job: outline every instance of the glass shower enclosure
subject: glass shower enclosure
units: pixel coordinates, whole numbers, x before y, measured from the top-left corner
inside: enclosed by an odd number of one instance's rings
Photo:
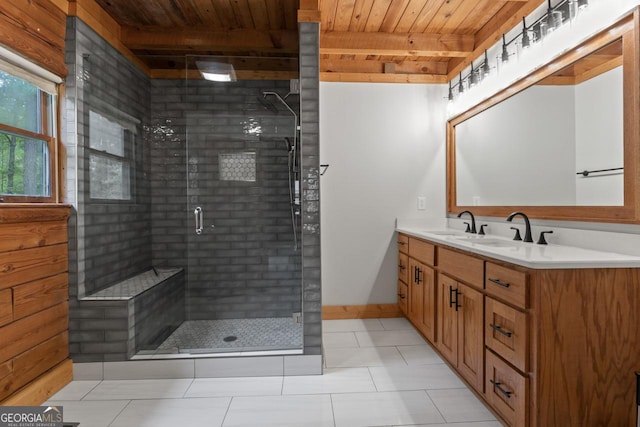
[[[186,234],[187,249],[186,320],[161,345],[160,351],[196,354],[249,352],[302,353],[300,218],[299,96],[290,92],[290,81],[256,81],[216,82],[203,79],[196,69],[196,63],[221,61],[218,57],[189,57],[184,89],[183,118],[186,137]]]

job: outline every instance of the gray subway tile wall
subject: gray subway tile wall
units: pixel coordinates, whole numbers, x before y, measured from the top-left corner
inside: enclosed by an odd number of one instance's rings
[[[71,255],[70,264],[74,264],[70,270],[78,270],[75,278],[79,296],[88,295],[127,277],[149,268],[151,264],[149,188],[144,164],[145,148],[143,123],[148,122],[150,95],[148,78],[139,70],[120,55],[107,43],[84,23],[76,18],[68,18],[67,39],[67,59],[73,61],[69,67],[66,104],[76,107],[66,109],[67,144],[74,144],[73,157],[66,160],[76,171],[76,185],[68,186],[68,199],[77,200],[73,233],[77,239],[77,248]],[[119,115],[129,117],[138,122],[137,126],[139,131],[136,155],[132,156],[136,172],[131,178],[133,190],[132,200],[105,201],[92,199],[90,195],[89,174],[89,114],[91,110],[115,117]]]
[[[318,24],[300,23],[301,106],[293,105],[303,118],[301,125],[302,225],[298,224],[298,236],[302,235],[302,259],[293,249],[285,178],[286,147],[280,138],[293,121],[287,111],[269,116],[256,98],[264,89],[286,94],[289,88],[288,82],[241,82],[228,86],[205,87],[203,81],[186,87],[183,80],[150,80],[79,19],[71,17],[67,22],[67,60],[69,71],[64,111],[64,131],[67,156],[67,201],[75,205],[70,222],[70,352],[75,362],[123,360],[122,350],[131,351],[129,320],[124,314],[124,308],[116,305],[97,308],[81,307],[77,299],[154,266],[195,267],[188,278],[200,283],[192,288],[186,315],[232,317],[287,315],[299,310],[303,300],[305,354],[320,354],[321,336],[318,123]],[[241,201],[237,184],[218,187],[214,196],[205,191],[204,196],[212,206],[208,209],[220,229],[216,239],[198,243],[186,230],[193,228],[193,214],[188,210],[187,174],[194,165],[187,165],[186,134],[190,116],[199,131],[194,143],[205,145],[214,140],[225,142],[217,151],[257,150],[258,154],[256,167],[259,179],[278,184],[275,188],[257,187],[245,181],[250,197],[262,196],[252,202]],[[88,132],[88,110],[91,102],[108,109],[113,108],[139,120],[141,130],[135,150],[136,173],[132,175],[133,197],[131,201],[102,203],[90,200]],[[257,147],[259,140],[237,141],[228,132],[248,125],[230,121],[228,116],[261,113],[260,125],[265,127],[264,144]],[[259,238],[252,238],[257,226],[267,233]],[[210,271],[217,271],[221,276],[210,281]],[[187,254],[189,249],[196,255],[190,264]],[[204,110],[208,116],[202,117],[194,112]],[[130,317],[134,309],[126,307]],[[216,168],[215,161],[206,167]]]
[[[299,56],[300,65],[301,139],[302,163],[302,245],[303,257],[302,278],[304,337],[304,354],[309,355],[322,355],[321,277],[320,256],[320,190],[319,129],[319,23],[301,22],[299,26],[300,51]]]
[[[109,44],[79,19],[70,16],[67,20],[66,56],[69,72],[66,82],[64,129],[68,169],[67,200],[74,203],[70,225],[69,282],[70,354],[75,362],[126,360],[133,352],[134,339],[127,301],[84,302],[79,299],[151,267],[150,198],[145,159],[148,155],[144,126],[149,121],[150,85],[148,77],[114,50]],[[129,156],[135,167],[135,173],[131,175],[132,199],[124,201],[92,200],[90,184],[89,115],[92,109],[115,119],[119,117],[137,126],[138,137],[134,155]]]

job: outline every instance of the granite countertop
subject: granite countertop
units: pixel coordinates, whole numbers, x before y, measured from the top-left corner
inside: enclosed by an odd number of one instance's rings
[[[435,243],[467,251],[522,266],[535,269],[564,269],[587,268],[633,268],[640,267],[640,257],[631,255],[554,244],[542,245],[511,240],[500,236],[469,234],[459,230],[443,228],[435,229],[429,229],[422,227],[398,227],[396,231],[431,241]]]

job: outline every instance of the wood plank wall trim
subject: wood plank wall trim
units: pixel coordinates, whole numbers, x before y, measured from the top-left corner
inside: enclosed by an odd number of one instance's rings
[[[404,317],[399,308],[397,303],[392,304],[380,304],[358,305],[336,306],[322,306],[322,320],[351,319],[385,318],[400,317]]]
[[[70,205],[58,204],[36,204],[18,203],[12,204],[8,203],[0,204],[0,224],[19,223],[23,223],[27,224],[32,222],[59,221],[67,221],[70,214]]]
[[[65,62],[66,13],[56,4],[48,0],[31,0],[29,1],[0,1],[0,43],[12,50],[19,53],[49,71],[60,77],[64,77],[68,74]]]
[[[36,406],[41,404],[61,389],[67,384],[72,381],[73,375],[73,365],[71,359],[66,359],[39,377],[35,380],[15,393],[9,398],[1,402],[0,404],[4,406]]]
[[[40,404],[49,397],[48,391],[55,392],[67,382],[52,383],[52,381],[71,380],[68,346],[68,228],[67,223],[71,207],[65,205],[15,204],[1,204],[0,209],[0,336],[2,340],[0,347],[0,403],[7,404],[18,395],[22,396],[19,401],[28,401],[32,404]]]

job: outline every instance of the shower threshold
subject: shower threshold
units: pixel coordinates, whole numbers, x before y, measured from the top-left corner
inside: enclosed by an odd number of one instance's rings
[[[139,351],[132,359],[161,359],[207,357],[244,356],[302,354],[303,334],[302,324],[294,322],[291,317],[283,318],[198,320],[185,321],[155,349],[143,350]]]

